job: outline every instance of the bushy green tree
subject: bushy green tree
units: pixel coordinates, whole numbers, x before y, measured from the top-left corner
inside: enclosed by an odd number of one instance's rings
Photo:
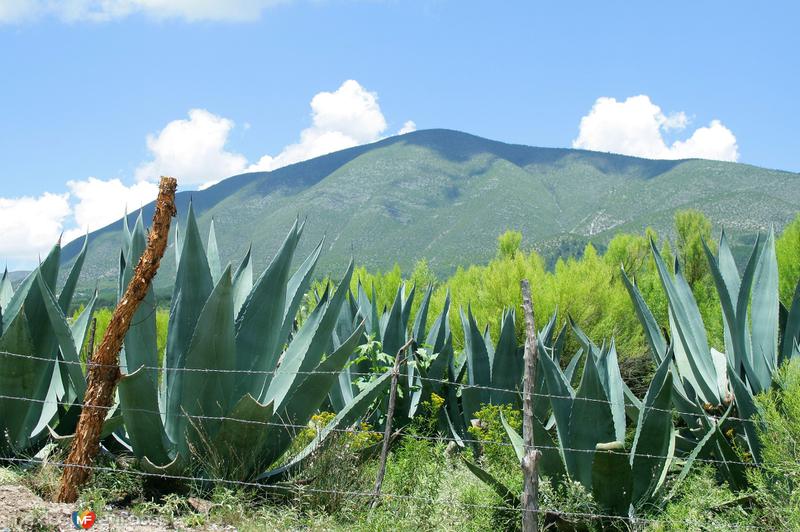
[[[703,248],[703,240],[707,243],[714,252],[715,248],[712,237],[712,226],[710,220],[700,211],[693,209],[689,209],[675,212],[674,221],[677,238],[677,252],[688,283],[693,288],[700,282],[709,277],[710,272]]]
[[[509,257],[513,258],[520,250],[520,246],[522,239],[522,233],[518,231],[508,230],[498,237],[498,257]]]
[[[776,249],[779,271],[779,288],[781,301],[788,305],[791,301],[796,287],[800,278],[800,214],[795,219],[795,220],[785,227],[781,235],[776,242]]]

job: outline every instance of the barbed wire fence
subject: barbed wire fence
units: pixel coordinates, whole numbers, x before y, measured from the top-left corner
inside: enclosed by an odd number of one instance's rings
[[[80,468],[98,472],[187,482],[206,483],[247,488],[291,495],[315,493],[364,498],[366,504],[376,497],[376,491],[328,489],[290,482],[275,483],[171,474],[164,472],[155,473],[139,469],[112,467],[97,465],[76,465],[45,458],[12,456],[0,457],[0,464],[22,467],[48,466],[60,468]],[[134,408],[124,408],[120,403],[106,408],[110,413],[135,412],[162,416],[184,417],[192,421],[223,421],[280,428],[295,432],[312,429],[320,431],[323,427],[276,421],[260,421],[227,416],[212,416]],[[659,521],[647,518],[615,515],[599,512],[573,512],[554,509],[537,509],[537,513],[544,518],[614,522],[622,523],[631,530],[643,530]],[[507,512],[521,516],[526,510],[508,505],[472,503],[456,499],[423,497],[409,494],[379,492],[377,496],[383,501],[413,501],[431,504]],[[290,371],[279,368],[272,370],[246,370],[203,368],[176,368],[141,365],[135,371],[152,371],[161,377],[168,372],[191,372],[266,375],[289,374],[308,375],[321,374],[339,374],[339,371]],[[403,431],[400,437],[444,444],[513,447],[512,442],[463,437],[444,434],[433,436]],[[521,388],[510,389],[477,384],[459,383],[416,375],[413,379],[446,386],[512,393],[521,397],[525,395]],[[87,366],[97,364],[9,352],[0,350],[0,356],[32,360],[55,364],[78,364],[87,370]],[[81,406],[74,402],[0,394],[0,400],[54,405],[64,407]],[[384,432],[356,424],[347,428],[330,428],[329,432],[353,435],[363,434],[377,438],[386,436]],[[722,460],[697,456],[695,462],[716,465],[737,465],[750,468],[763,468],[761,464],[745,461]],[[681,457],[629,452],[622,450],[605,450],[606,453],[673,461],[677,465],[684,461]],[[564,399],[614,404],[608,400],[534,392],[532,396],[545,399]],[[705,417],[715,420],[714,416],[697,412],[683,412],[672,409],[663,409],[641,403],[640,409],[674,413],[684,416]],[[564,447],[538,443],[536,449],[564,452],[595,453],[595,449]],[[757,420],[728,416],[724,419],[746,423],[759,423]],[[349,371],[352,377],[374,377],[376,373]],[[752,526],[738,526],[743,529],[758,529]],[[401,362],[409,362],[408,356]]]

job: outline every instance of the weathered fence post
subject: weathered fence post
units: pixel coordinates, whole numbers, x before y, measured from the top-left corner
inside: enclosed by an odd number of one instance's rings
[[[399,349],[396,355],[393,367],[385,427],[383,444],[380,458],[379,467],[374,490],[371,508],[377,507],[379,503],[382,484],[385,475],[386,465],[392,430],[392,422],[396,403],[398,379],[402,353],[413,344],[413,339],[410,339]]]
[[[92,461],[99,451],[99,444],[103,423],[113,400],[115,388],[120,376],[118,355],[136,309],[144,298],[157,271],[166,248],[171,219],[176,213],[174,200],[178,181],[170,177],[162,177],[147,246],[136,267],[132,278],[123,296],[115,309],[102,341],[95,353],[90,353],[91,361],[87,366],[88,382],[81,413],[62,477],[59,491],[56,498],[58,502],[69,503],[77,501],[78,489],[89,479]]]
[[[538,530],[538,463],[540,452],[534,448],[533,423],[533,406],[535,381],[538,358],[538,347],[530,288],[528,280],[523,279],[521,283],[522,301],[526,327],[526,337],[524,357],[523,406],[523,441],[525,453],[521,464],[524,476],[524,481],[522,499],[522,532],[534,532]]]

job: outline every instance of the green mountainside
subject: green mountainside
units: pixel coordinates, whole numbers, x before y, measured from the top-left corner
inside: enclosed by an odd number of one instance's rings
[[[257,271],[264,266],[297,216],[308,219],[297,256],[305,256],[322,237],[326,241],[318,272],[339,274],[351,256],[369,268],[411,267],[417,259],[426,258],[434,272],[447,275],[461,265],[487,261],[495,253],[497,236],[508,228],[523,232],[523,247],[534,247],[548,258],[580,250],[588,240],[602,246],[618,231],[640,232],[648,225],[663,233],[670,233],[674,211],[697,207],[742,243],[750,235],[774,225],[778,231],[795,216],[800,204],[800,174],[766,169],[742,164],[703,160],[660,161],[589,151],[510,145],[455,131],[438,129],[418,131],[324,156],[273,171],[236,175],[206,190],[178,193],[179,220],[183,223],[190,198],[198,213],[201,229],[206,232],[213,217],[223,259],[238,262],[252,243]],[[90,248],[79,289],[85,294],[95,286],[111,291],[118,264],[121,220],[90,234]],[[161,293],[175,270],[174,248],[171,244],[155,285]],[[77,254],[82,243],[76,240],[64,248],[67,259]],[[143,208],[146,224],[152,217],[152,204]]]

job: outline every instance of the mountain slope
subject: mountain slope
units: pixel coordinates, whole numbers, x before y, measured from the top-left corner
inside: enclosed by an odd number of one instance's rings
[[[424,130],[345,150],[273,171],[234,176],[206,190],[178,193],[178,206],[181,220],[191,196],[204,232],[213,217],[223,259],[238,262],[252,241],[257,268],[261,268],[275,250],[297,215],[309,219],[299,252],[306,253],[325,235],[326,241],[319,271],[342,272],[350,256],[369,267],[388,268],[396,262],[406,268],[424,256],[434,270],[445,275],[461,265],[484,261],[494,255],[496,237],[508,228],[523,231],[525,246],[533,246],[547,254],[555,253],[565,242],[606,241],[618,230],[640,231],[649,224],[661,232],[669,231],[674,210],[691,207],[705,211],[717,226],[723,226],[735,236],[751,234],[774,224],[778,230],[794,217],[800,202],[800,174],[764,169],[742,164],[703,160],[659,161],[596,152],[510,145],[451,130]],[[112,286],[116,270],[121,222],[116,223],[90,234],[90,250],[81,287],[84,291],[98,282],[102,289]],[[171,245],[156,284],[163,291],[168,278],[174,275],[174,250]],[[65,257],[75,256],[81,244],[73,241],[65,250]],[[147,221],[152,217],[152,204],[143,213]]]

